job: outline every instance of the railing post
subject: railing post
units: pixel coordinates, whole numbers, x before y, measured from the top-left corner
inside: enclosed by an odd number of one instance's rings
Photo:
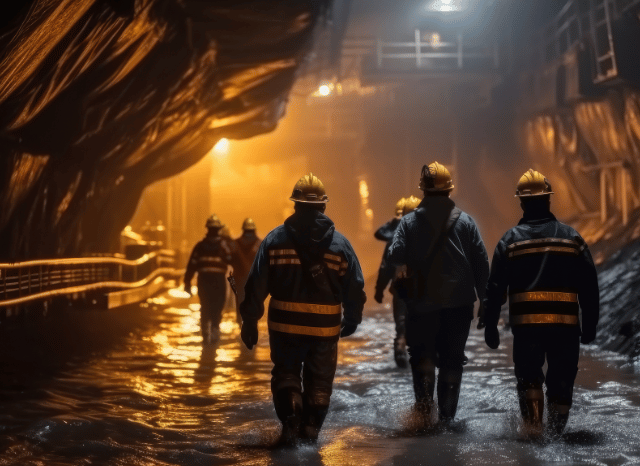
[[[380,69],[382,68],[382,44],[381,40],[378,38],[376,39],[377,55],[377,68]]]
[[[600,198],[601,204],[601,222],[605,224],[607,217],[607,208],[606,175],[606,169],[601,167],[600,172],[600,188],[601,200]]]
[[[621,185],[621,200],[622,222],[625,227],[628,223],[628,219],[627,186],[627,175],[628,177],[627,171],[623,165],[621,168],[621,177],[620,181]]]
[[[418,69],[422,67],[421,58],[421,37],[420,30],[416,28],[414,32],[415,44],[416,61],[416,65]]]
[[[461,69],[463,68],[463,42],[462,35],[460,32],[458,35],[458,68]]]

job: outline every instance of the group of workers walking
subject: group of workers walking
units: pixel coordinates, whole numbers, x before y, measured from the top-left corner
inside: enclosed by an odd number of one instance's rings
[[[393,356],[400,367],[411,366],[417,412],[428,426],[436,414],[444,425],[455,419],[466,357],[464,352],[474,314],[475,299],[480,300],[478,328],[484,328],[486,345],[495,350],[500,344],[498,325],[502,305],[509,299],[509,321],[514,336],[513,353],[520,411],[526,426],[539,433],[543,432],[544,383],[548,408],[547,431],[556,437],[564,431],[571,406],[574,381],[578,371],[579,344],[594,341],[599,312],[599,295],[596,271],[586,243],[574,229],[558,221],[550,211],[551,184],[541,173],[529,169],[518,182],[516,193],[523,211],[523,218],[499,240],[490,268],[486,249],[473,218],[455,206],[450,194],[454,187],[450,172],[436,161],[423,167],[419,186],[425,195],[422,200],[412,196],[397,203],[395,217],[376,231],[376,238],[387,242],[376,285],[375,300],[381,303],[388,284],[393,297],[393,311],[396,328]],[[296,212],[260,242],[253,232],[253,240],[245,239],[246,251],[256,251],[251,268],[239,269],[247,273],[243,299],[238,300],[242,320],[241,339],[250,350],[258,343],[258,322],[264,314],[264,300],[270,295],[268,314],[269,340],[273,365],[271,386],[276,413],[283,426],[283,441],[316,440],[329,407],[337,361],[339,339],[353,334],[361,322],[365,300],[363,272],[350,244],[324,213],[328,199],[323,184],[317,177],[309,173],[296,183],[291,198]],[[201,303],[216,301],[212,291],[224,296],[224,273],[220,264],[238,264],[238,252],[219,236],[220,222],[213,216],[207,237],[195,247],[184,282],[187,287],[196,269]],[[219,324],[219,317],[206,317],[213,327]],[[203,330],[203,336],[211,335],[214,330]],[[246,265],[253,253],[244,256]]]

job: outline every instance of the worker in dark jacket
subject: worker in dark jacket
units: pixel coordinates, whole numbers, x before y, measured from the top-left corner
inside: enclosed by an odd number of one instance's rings
[[[599,294],[596,270],[586,243],[574,229],[556,220],[550,209],[550,196],[553,192],[548,180],[537,171],[530,170],[519,179],[516,194],[520,199],[524,214],[518,225],[507,232],[499,242],[495,250],[486,296],[485,315],[485,339],[489,347],[496,349],[500,342],[497,326],[502,305],[509,295],[509,318],[514,337],[513,356],[520,408],[526,424],[534,429],[534,433],[541,433],[544,404],[542,385],[546,382],[547,392],[549,430],[552,435],[560,435],[566,425],[572,401],[573,387],[578,368],[580,341],[586,344],[595,340],[599,311]],[[582,309],[582,333],[580,329],[579,309]],[[546,359],[547,365],[546,379],[542,369]]]
[[[197,278],[198,294],[201,306],[200,312],[201,328],[204,343],[209,344],[219,341],[220,333],[219,325],[221,321],[226,295],[226,276],[227,266],[232,261],[231,252],[228,246],[219,233],[224,225],[215,214],[206,221],[207,234],[205,238],[196,244],[191,254],[184,278],[184,289],[191,295],[191,283],[193,276],[197,272]]]
[[[244,289],[249,273],[252,264],[259,247],[262,240],[257,236],[256,232],[257,228],[255,223],[252,218],[247,218],[243,221],[242,228],[242,235],[234,240],[234,257],[233,266],[236,283],[237,291],[236,301],[238,322],[241,321],[239,310],[239,305],[244,299]]]
[[[393,238],[396,229],[402,217],[403,212],[403,208],[407,198],[402,197],[396,204],[395,209],[395,216],[390,220],[376,230],[374,237],[379,240],[389,244]]]
[[[398,367],[405,368],[408,362],[406,350],[406,304],[397,294],[393,285],[395,277],[396,269],[388,260],[388,253],[393,237],[393,235],[401,217],[412,211],[418,206],[420,199],[412,196],[408,198],[401,198],[396,205],[396,217],[378,229],[375,236],[378,239],[385,238],[389,238],[385,247],[382,260],[378,271],[378,275],[375,287],[375,293],[374,298],[378,303],[382,303],[384,295],[384,291],[389,285],[389,290],[392,295],[392,303],[395,326],[394,351],[394,359]],[[390,223],[394,220],[398,220],[394,223]]]
[[[348,240],[335,230],[334,224],[324,213],[328,199],[323,185],[317,177],[310,174],[301,178],[295,186],[290,199],[295,202],[295,213],[280,226],[269,233],[261,244],[252,266],[245,288],[245,298],[240,307],[242,322],[241,338],[250,350],[258,341],[258,320],[264,315],[264,299],[271,294],[268,322],[271,357],[273,364],[271,386],[276,412],[283,425],[283,441],[290,442],[299,438],[316,440],[328,410],[337,361],[338,338],[353,334],[361,320],[365,300],[363,275],[357,258]]]
[[[464,351],[470,328],[476,296],[483,300],[489,272],[487,253],[474,220],[456,207],[449,195],[454,186],[449,171],[441,164],[436,162],[423,166],[420,185],[426,195],[417,209],[402,218],[390,247],[388,260],[398,268],[396,290],[407,302],[407,336],[417,409],[424,417],[426,423],[430,423],[436,379],[435,368],[439,368],[437,383],[437,393],[440,421],[445,422],[453,421],[457,408],[463,369],[466,359]]]

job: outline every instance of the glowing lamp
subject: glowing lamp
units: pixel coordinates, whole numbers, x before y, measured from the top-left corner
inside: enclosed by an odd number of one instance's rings
[[[222,158],[226,156],[228,154],[230,147],[230,141],[226,138],[222,138],[217,142],[213,148],[213,155],[218,158]]]

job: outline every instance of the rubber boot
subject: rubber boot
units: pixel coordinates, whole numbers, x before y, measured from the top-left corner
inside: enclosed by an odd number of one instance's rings
[[[461,370],[450,371],[446,370],[440,370],[437,386],[437,392],[439,412],[439,418],[441,422],[450,423],[454,419],[457,409],[461,385],[462,374]]]
[[[542,425],[544,409],[544,395],[541,388],[520,389],[519,387],[518,392],[519,403],[522,416],[526,426],[531,429],[533,434],[538,434],[542,433]]]
[[[329,407],[328,402],[319,404],[309,401],[305,397],[303,409],[302,420],[301,437],[306,440],[313,442],[317,441],[321,429],[328,412]]]
[[[406,340],[404,336],[399,336],[394,339],[394,358],[396,363],[398,367],[402,368],[406,368],[408,364],[408,357],[406,347]]]
[[[550,436],[557,438],[560,438],[568,422],[570,406],[553,403],[549,403],[548,408],[548,422],[547,429]]]
[[[288,445],[293,445],[299,440],[302,420],[302,397],[299,389],[291,388],[283,388],[276,393],[274,397],[274,403],[277,415],[283,426],[281,438],[281,443]]]
[[[422,419],[424,425],[426,426],[431,423],[431,415],[433,407],[433,398],[435,386],[435,367],[431,370],[426,370],[412,366],[413,382],[416,400],[415,409]]]

